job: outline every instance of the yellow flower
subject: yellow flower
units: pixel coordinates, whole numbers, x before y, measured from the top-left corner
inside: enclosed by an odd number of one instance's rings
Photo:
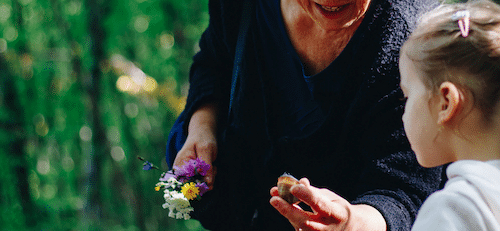
[[[183,186],[182,187],[181,191],[186,198],[190,200],[192,200],[196,198],[199,193],[199,189],[196,187],[194,182],[190,182],[188,183],[187,183]]]
[[[159,191],[161,188],[161,186],[156,186],[155,189],[157,191]]]

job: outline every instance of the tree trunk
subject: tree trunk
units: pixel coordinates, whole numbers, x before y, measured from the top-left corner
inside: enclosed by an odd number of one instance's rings
[[[110,148],[106,141],[105,127],[102,121],[102,112],[100,106],[102,98],[101,82],[103,75],[100,64],[104,63],[106,59],[104,48],[104,43],[106,36],[102,24],[104,18],[107,1],[97,0],[87,0],[89,27],[91,46],[91,53],[94,61],[90,70],[92,74],[83,77],[84,88],[90,100],[88,121],[92,129],[92,139],[91,146],[85,154],[89,166],[85,166],[88,170],[87,178],[84,187],[86,199],[83,218],[87,219],[85,227],[94,230],[101,230],[105,228],[100,225],[103,216],[103,201],[101,196],[103,189],[103,175],[102,168],[105,154],[110,152]]]

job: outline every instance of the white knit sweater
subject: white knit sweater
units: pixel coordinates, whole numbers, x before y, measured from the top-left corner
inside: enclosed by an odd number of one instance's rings
[[[500,231],[500,160],[496,160],[485,162],[470,160],[463,160],[452,163],[447,170],[447,175],[449,179],[443,190],[438,191],[433,194],[426,200],[422,206],[412,229],[413,231],[458,230],[477,231],[482,230],[495,231]]]

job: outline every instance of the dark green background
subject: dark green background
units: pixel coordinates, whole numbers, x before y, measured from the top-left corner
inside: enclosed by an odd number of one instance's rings
[[[0,221],[0,230],[201,230],[196,220],[186,222],[168,218],[168,211],[162,208],[163,196],[153,188],[162,172],[142,171],[142,164],[135,156],[140,155],[167,170],[164,159],[165,145],[170,127],[182,109],[188,87],[187,77],[192,57],[197,49],[197,43],[208,22],[208,0],[0,0]]]

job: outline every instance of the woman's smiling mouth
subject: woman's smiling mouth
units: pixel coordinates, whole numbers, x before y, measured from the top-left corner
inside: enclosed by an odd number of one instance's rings
[[[325,6],[317,4],[323,9],[330,12],[335,12],[340,11],[343,7],[344,6],[339,7],[331,6]]]
[[[315,2],[316,7],[323,16],[329,19],[335,19],[341,17],[341,16],[343,13],[351,4],[346,4],[338,6],[333,6],[323,5],[316,3]]]

